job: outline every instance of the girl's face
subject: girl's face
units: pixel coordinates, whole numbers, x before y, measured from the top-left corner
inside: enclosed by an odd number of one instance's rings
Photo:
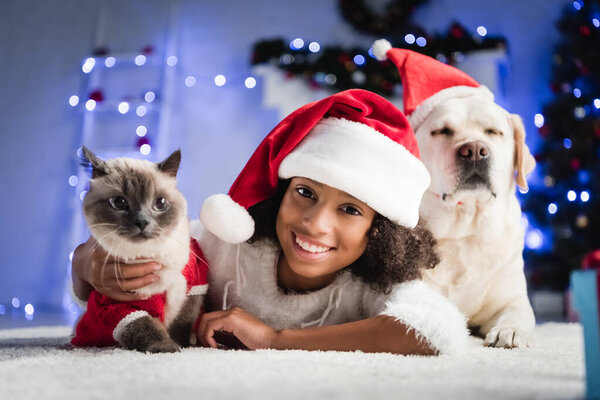
[[[287,289],[300,290],[314,290],[325,286],[335,280],[336,272],[355,262],[367,248],[367,235],[376,212],[364,203],[347,193],[307,178],[295,177],[291,181],[289,186],[282,199],[276,222],[276,233],[283,252],[278,265],[278,276],[280,285]]]

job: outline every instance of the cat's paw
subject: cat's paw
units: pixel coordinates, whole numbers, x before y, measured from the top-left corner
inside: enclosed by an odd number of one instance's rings
[[[495,327],[487,334],[483,344],[488,347],[504,348],[508,348],[529,347],[529,335],[523,330],[516,328],[499,328]]]
[[[170,339],[164,339],[154,343],[149,346],[146,350],[146,352],[153,353],[171,353],[178,352],[182,349],[179,345]]]

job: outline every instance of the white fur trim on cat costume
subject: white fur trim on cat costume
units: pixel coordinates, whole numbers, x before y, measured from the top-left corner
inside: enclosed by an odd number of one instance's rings
[[[129,324],[137,320],[146,316],[151,316],[148,312],[141,310],[135,311],[125,316],[117,325],[113,331],[113,337],[118,343],[122,343],[121,338],[124,331]]]
[[[191,287],[187,294],[189,296],[201,295],[205,295],[207,293],[208,289],[208,284],[204,284],[202,285],[198,285]]]

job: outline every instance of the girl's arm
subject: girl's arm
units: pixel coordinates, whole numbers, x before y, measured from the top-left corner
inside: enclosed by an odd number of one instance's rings
[[[133,292],[155,281],[158,277],[154,272],[162,267],[159,263],[152,262],[128,265],[108,255],[98,244],[92,236],[85,243],[81,244],[75,249],[72,262],[72,281],[74,294],[81,300],[87,301],[93,289],[117,301],[129,301],[142,299],[143,297]]]
[[[388,352],[398,354],[436,355],[437,351],[430,346],[425,340],[419,340],[416,336],[414,330],[401,323],[396,321],[394,317],[384,315],[344,324],[322,327],[277,331],[265,324],[257,318],[238,308],[205,314],[202,318],[198,331],[198,338],[202,344],[212,347],[218,347],[213,334],[218,331],[230,332],[234,335],[246,346],[250,349],[262,349],[266,348],[277,349],[323,350],[378,352]]]
[[[380,316],[345,324],[314,328],[309,328],[297,330],[284,330],[277,332],[272,348],[282,349],[327,350],[350,351],[360,350],[364,352],[387,352],[397,354],[435,355],[438,353],[424,340],[420,340],[416,337],[414,329],[409,330],[407,326],[397,321],[392,316]]]

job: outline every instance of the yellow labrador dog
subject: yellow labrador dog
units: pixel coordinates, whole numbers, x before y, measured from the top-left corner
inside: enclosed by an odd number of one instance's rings
[[[523,189],[527,188],[525,177],[536,165],[526,145],[524,127],[519,116],[507,112],[491,100],[471,96],[462,98],[451,98],[436,105],[417,128],[416,133],[422,159],[432,177],[431,184],[422,201],[421,214],[437,239],[441,262],[437,267],[424,273],[424,280],[452,300],[467,317],[471,328],[479,328],[479,333],[485,338],[484,345],[508,348],[526,346],[535,324],[535,319],[527,294],[522,253],[524,242],[524,229],[521,224],[521,211],[515,192],[517,183]]]
[[[477,328],[484,337],[484,345],[510,348],[528,345],[529,336],[535,325],[535,318],[528,299],[522,254],[524,242],[524,230],[521,224],[521,211],[515,194],[516,186],[527,188],[525,177],[536,165],[525,143],[525,133],[521,119],[516,115],[510,114],[494,102],[493,94],[464,72],[424,55],[407,49],[393,48],[387,40],[381,39],[373,43],[373,54],[379,61],[390,60],[397,66],[403,85],[403,100],[404,110],[415,132],[421,153],[421,158],[431,175],[431,183],[423,198],[420,211],[437,240],[441,262],[435,269],[424,271],[424,280],[455,303],[468,319],[470,327]]]

